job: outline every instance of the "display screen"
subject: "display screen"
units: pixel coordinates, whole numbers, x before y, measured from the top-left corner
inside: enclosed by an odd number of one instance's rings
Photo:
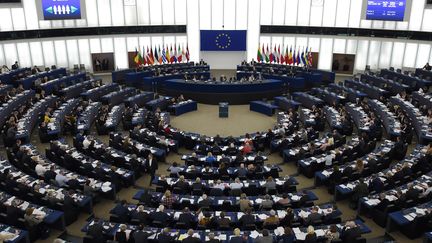
[[[54,20],[75,19],[81,19],[81,0],[41,0],[42,4],[42,8],[43,16],[44,20]]]
[[[399,21],[404,21],[404,15],[406,7],[406,0],[367,0],[366,19],[369,20],[376,20]]]

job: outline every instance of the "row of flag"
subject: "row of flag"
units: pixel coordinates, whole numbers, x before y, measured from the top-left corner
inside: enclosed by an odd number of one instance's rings
[[[259,62],[274,63],[292,65],[306,66],[311,67],[313,62],[312,52],[310,47],[305,49],[300,50],[300,48],[294,48],[294,52],[292,46],[288,50],[288,46],[284,47],[280,45],[272,47],[267,44],[266,48],[264,44],[263,44],[258,46],[257,57],[257,61]]]
[[[153,51],[152,47],[143,48],[142,53],[136,48],[134,57],[133,59],[136,65],[136,66],[147,65],[152,65],[170,63],[180,63],[185,61],[189,62],[190,58],[189,49],[186,44],[186,50],[182,44],[181,48],[180,45],[174,44],[174,47],[171,43],[171,46],[166,45],[166,46],[162,45],[162,49],[160,45],[157,47],[155,46]]]

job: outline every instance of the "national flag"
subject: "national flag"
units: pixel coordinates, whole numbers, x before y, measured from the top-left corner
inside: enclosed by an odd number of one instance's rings
[[[257,56],[257,62],[262,62],[262,58],[260,48],[260,44],[258,45]]]
[[[295,47],[293,52],[292,59],[292,64],[294,65],[298,64],[296,62],[296,52]]]
[[[290,50],[288,56],[288,64],[291,65],[293,64],[292,46],[291,45]]]
[[[182,61],[183,52],[182,49],[180,47],[180,45],[178,45],[178,47],[177,60],[180,64]]]
[[[275,63],[278,63],[279,59],[278,61],[279,58],[276,47],[276,44],[273,49],[273,58]]]
[[[148,58],[150,62],[148,62],[152,65],[153,65],[155,60],[154,57],[153,51],[151,47],[150,46],[150,50],[149,57]]]
[[[146,65],[147,63],[146,55],[145,48],[143,45],[142,54],[143,65]]]
[[[282,44],[282,48],[280,54],[280,63],[283,64],[285,63],[285,57],[284,59],[285,53],[284,55],[285,50]]]
[[[311,50],[311,48],[309,48],[308,59],[308,63],[309,67],[312,67],[313,63],[313,58]]]
[[[176,44],[174,44],[174,47],[171,51],[171,59],[173,60],[172,63],[176,63],[177,61],[177,53]]]
[[[270,47],[269,59],[270,63],[274,62],[275,60],[275,58],[274,53],[271,49]]]
[[[304,56],[304,50],[303,50],[300,56],[301,61],[302,65],[306,66],[307,62],[306,64],[305,54]]]
[[[263,63],[265,60],[265,51],[264,44],[262,44],[261,51],[261,57]]]
[[[138,50],[136,48],[135,52],[134,61],[137,67],[138,66],[142,65],[142,57]]]
[[[289,53],[288,48],[286,45],[285,56],[284,54],[285,64],[287,64],[288,66],[289,62]]]
[[[168,62],[171,63],[171,60],[170,49],[168,48],[168,44],[166,47],[166,54],[167,64]],[[172,48],[171,46],[171,50],[172,52]]]
[[[163,49],[161,49],[159,44],[158,49],[158,60],[159,64],[165,63],[164,62],[164,58],[165,54],[164,54]],[[163,46],[161,47],[163,48]],[[166,57],[165,58],[166,60]]]
[[[158,51],[156,46],[155,45],[154,54],[154,64],[158,63],[159,61],[159,56]]]
[[[167,61],[165,49],[165,48],[162,44],[161,57],[162,63],[166,63]]]
[[[187,44],[186,51],[186,59],[188,63],[190,59],[190,55],[188,46]]]
[[[270,53],[268,43],[267,45],[267,49],[265,55],[265,59],[267,63],[270,61]]]
[[[280,63],[284,63],[282,61],[281,54],[280,43],[278,46],[278,62]]]
[[[297,65],[300,65],[300,52],[298,49],[296,57],[296,61]]]

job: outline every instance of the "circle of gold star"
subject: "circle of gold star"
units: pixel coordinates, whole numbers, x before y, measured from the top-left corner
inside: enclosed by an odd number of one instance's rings
[[[220,49],[226,49],[230,47],[231,43],[231,38],[228,34],[224,33],[221,33],[216,36],[215,42],[216,46]]]

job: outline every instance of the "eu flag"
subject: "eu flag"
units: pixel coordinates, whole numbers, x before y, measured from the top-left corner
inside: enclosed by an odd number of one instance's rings
[[[201,30],[200,35],[201,51],[246,51],[246,30]]]

